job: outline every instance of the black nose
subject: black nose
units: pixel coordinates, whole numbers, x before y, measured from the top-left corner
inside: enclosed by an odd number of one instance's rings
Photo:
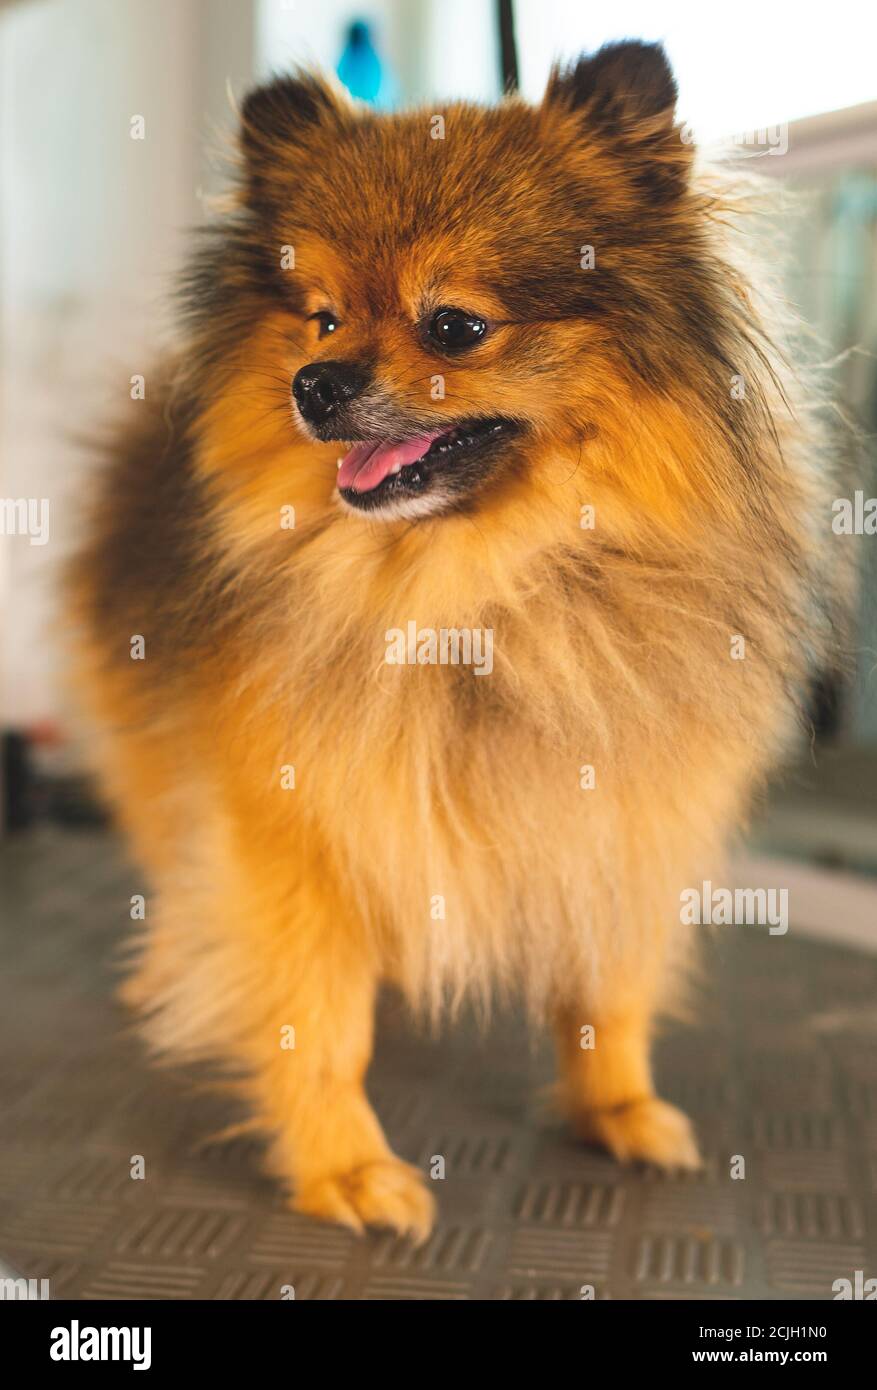
[[[307,365],[298,371],[293,381],[292,390],[295,400],[302,415],[307,422],[316,425],[322,424],[360,393],[367,383],[366,373],[356,365],[335,361],[326,361]]]

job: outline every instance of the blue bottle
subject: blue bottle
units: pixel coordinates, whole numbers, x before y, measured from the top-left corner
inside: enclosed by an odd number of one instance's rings
[[[357,20],[351,23],[347,31],[345,46],[336,69],[338,77],[354,97],[374,105],[383,106],[392,104],[390,93],[392,79],[384,69],[373,42],[369,26],[365,21]]]

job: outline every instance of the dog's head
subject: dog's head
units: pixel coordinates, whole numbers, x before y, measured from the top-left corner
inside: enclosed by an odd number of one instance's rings
[[[491,488],[531,467],[547,442],[575,465],[615,412],[627,413],[637,396],[672,397],[703,372],[705,357],[723,358],[712,328],[716,277],[703,252],[703,222],[688,187],[692,148],[675,123],[675,83],[661,47],[624,41],[553,74],[539,108],[509,98],[492,110],[463,104],[395,116],[355,109],[319,79],[303,75],[280,79],[250,94],[242,111],[243,174],[240,243],[246,244],[248,289],[273,322],[271,379],[282,384],[289,428],[318,443],[333,442],[339,495],[347,507],[379,517],[417,517],[479,504]],[[225,276],[240,305],[241,274]]]

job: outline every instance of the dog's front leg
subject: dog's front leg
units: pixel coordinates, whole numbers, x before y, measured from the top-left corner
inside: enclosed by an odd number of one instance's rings
[[[292,891],[265,890],[278,876],[265,873],[258,906],[254,901],[242,974],[253,982],[252,1021],[238,1034],[249,1078],[247,1089],[260,1123],[275,1135],[269,1155],[270,1166],[292,1189],[292,1205],[298,1210],[360,1230],[366,1226],[388,1227],[421,1240],[428,1236],[434,1217],[434,1203],[418,1170],[393,1155],[363,1086],[372,1051],[374,1004],[378,981],[378,964],[367,937],[342,893],[333,893],[324,873],[300,876]]]

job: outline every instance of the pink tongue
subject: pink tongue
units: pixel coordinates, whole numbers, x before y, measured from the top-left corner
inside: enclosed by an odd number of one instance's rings
[[[342,460],[337,477],[337,484],[340,489],[350,488],[360,493],[375,489],[397,466],[405,466],[424,456],[433,441],[441,436],[446,430],[438,430],[429,434],[399,442],[385,441],[381,442],[367,441],[355,444]]]

